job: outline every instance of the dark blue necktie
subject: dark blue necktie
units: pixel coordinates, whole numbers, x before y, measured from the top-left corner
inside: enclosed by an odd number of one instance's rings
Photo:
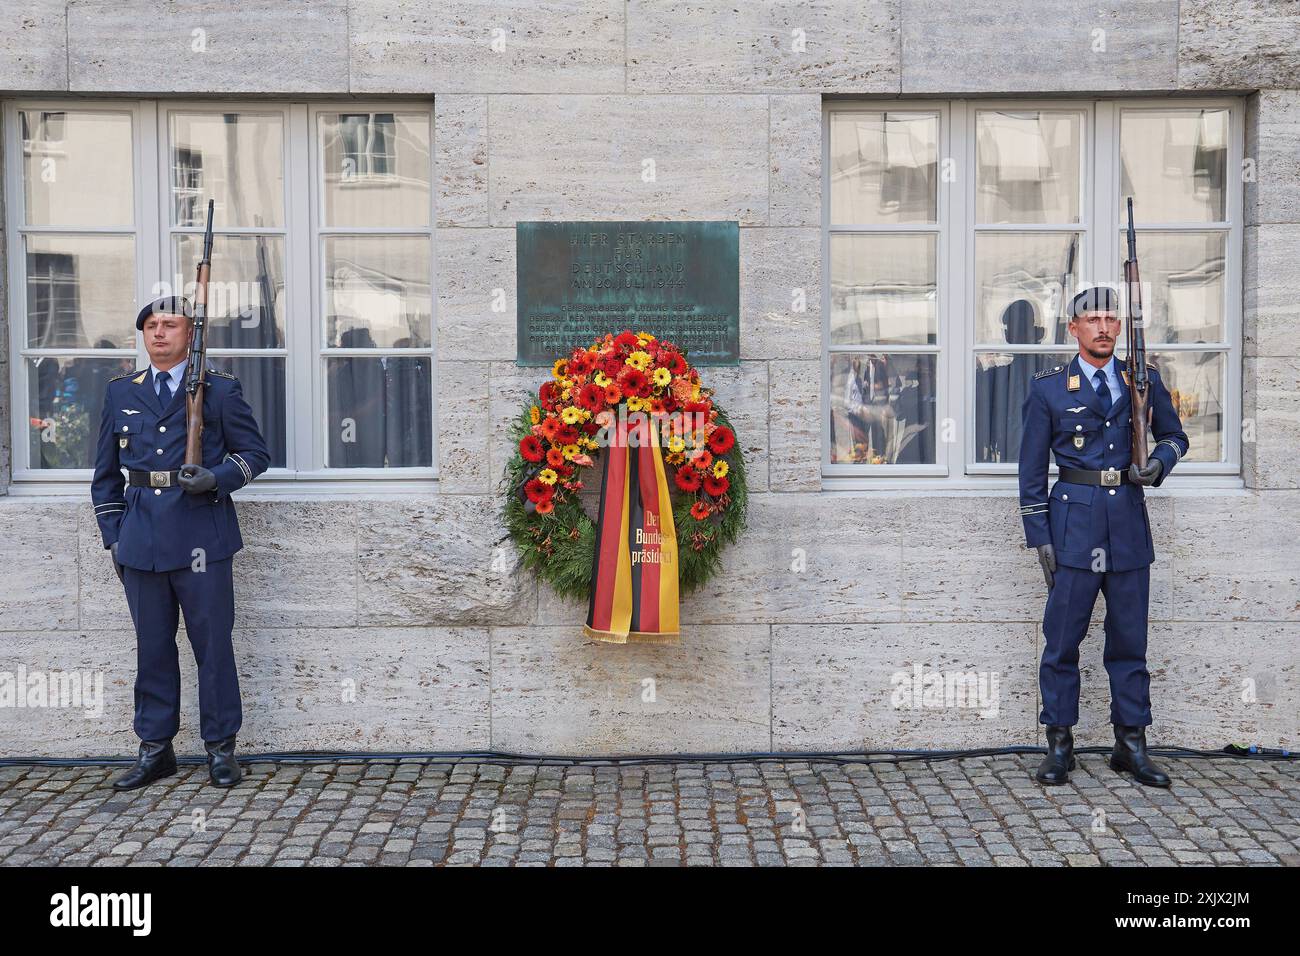
[[[173,392],[169,386],[169,372],[160,372],[157,377],[158,386],[158,393],[161,403],[164,408],[168,406],[173,395]]]
[[[1095,391],[1102,401],[1104,406],[1108,411],[1111,406],[1112,402],[1111,393],[1109,389],[1106,376],[1103,370],[1099,370],[1095,376],[1094,383]]]

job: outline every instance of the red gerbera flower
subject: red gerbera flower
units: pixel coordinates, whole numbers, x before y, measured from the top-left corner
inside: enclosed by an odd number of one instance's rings
[[[690,513],[695,519],[701,521],[708,517],[712,509],[706,502],[699,500],[692,505]]]
[[[657,360],[658,364],[668,369],[675,376],[681,375],[685,373],[688,366],[683,356],[679,353],[663,349],[658,353]]]
[[[554,468],[564,464],[564,458],[561,449],[552,446],[546,453],[547,464]]]
[[[616,356],[611,356],[602,360],[601,365],[601,370],[609,379],[616,379],[621,373],[624,367],[624,363],[622,359]]]
[[[553,487],[542,482],[538,478],[533,478],[526,483],[524,487],[525,493],[528,499],[536,503],[550,498],[553,493]]]
[[[551,441],[557,440],[557,437],[565,426],[556,417],[549,417],[541,423],[540,427],[544,437]]]
[[[560,445],[575,444],[579,436],[578,430],[573,425],[560,425],[553,440],[557,441]]]
[[[725,426],[718,426],[710,435],[708,439],[708,446],[715,455],[725,455],[734,446],[735,436],[731,429]]]
[[[639,341],[637,336],[628,329],[618,335],[614,340],[616,345],[630,351],[639,348]]]
[[[571,376],[582,376],[587,374],[593,370],[595,366],[595,357],[585,350],[575,350],[575,351],[568,365],[567,374]]]
[[[536,436],[530,434],[524,437],[519,444],[520,452],[524,459],[533,463],[540,462],[543,457],[543,450],[540,442]]]
[[[537,513],[543,515],[551,513],[554,508],[554,503],[549,497],[536,503],[535,509]]]
[[[541,386],[539,390],[539,400],[543,407],[549,411],[554,410],[556,400],[558,399],[560,394],[557,383],[553,381],[546,381]]]
[[[637,369],[628,367],[623,371],[619,383],[624,393],[644,397],[648,396],[651,391],[651,383],[644,373]]]
[[[703,479],[703,487],[706,493],[713,497],[718,497],[726,493],[729,488],[729,480],[724,476],[720,477],[716,477],[711,474],[707,474]]]
[[[699,489],[701,481],[699,474],[695,469],[688,465],[684,465],[677,470],[675,477],[675,482],[678,488],[684,491],[693,492]]]
[[[605,404],[605,390],[594,384],[588,384],[583,386],[579,392],[577,402],[581,407],[593,411],[599,410]]]

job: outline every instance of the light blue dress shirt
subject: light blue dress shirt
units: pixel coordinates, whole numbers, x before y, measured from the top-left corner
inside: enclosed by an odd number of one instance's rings
[[[1121,393],[1121,388],[1127,388],[1121,383],[1115,358],[1113,354],[1106,364],[1100,370],[1081,358],[1080,367],[1088,376],[1089,383],[1096,389],[1096,378],[1098,371],[1105,375],[1110,394],[1111,405],[1117,400]]]
[[[188,357],[180,363],[168,370],[169,379],[168,384],[173,397],[181,388],[184,382],[185,371],[188,365]],[[158,377],[162,372],[151,363],[150,367],[156,395],[160,392]]]

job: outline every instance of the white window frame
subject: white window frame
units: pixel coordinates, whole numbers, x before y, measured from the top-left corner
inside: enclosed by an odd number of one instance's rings
[[[1219,348],[1197,344],[1148,345],[1150,352],[1221,351],[1224,357],[1222,462],[1182,462],[1166,486],[1152,493],[1168,493],[1168,487],[1241,488],[1241,425],[1243,186],[1239,175],[1244,151],[1244,101],[1234,97],[1194,97],[1151,98],[915,99],[828,100],[823,103],[822,165],[823,169],[822,240],[823,335],[821,415],[823,488],[828,490],[1003,491],[1017,488],[1016,464],[975,464],[972,406],[975,398],[974,356],[978,353],[1007,349],[975,343],[975,232],[1080,231],[1083,235],[1075,274],[1101,282],[1120,283],[1119,142],[1120,109],[1222,108],[1230,112],[1226,220],[1219,223],[1143,223],[1138,215],[1139,256],[1141,260],[1143,230],[1226,232],[1224,342]],[[851,225],[830,223],[830,120],[833,113],[865,111],[939,112],[940,117],[938,198],[937,334],[936,457],[935,465],[861,465],[830,462],[830,358],[833,353],[927,352],[934,349],[909,345],[830,346],[830,237],[835,233],[933,231],[936,226]],[[1083,113],[1081,222],[1038,226],[975,224],[975,112],[985,110],[1077,110]],[[1017,348],[1022,352],[1058,353],[1072,350],[1048,344]],[[945,182],[944,162],[956,158],[955,182]],[[942,441],[945,423],[952,427],[952,442]]]
[[[427,228],[321,228],[317,117],[321,112],[427,112],[432,186],[433,110],[432,100],[294,102],[290,100],[223,101],[175,99],[104,100],[80,98],[26,98],[5,100],[0,106],[5,148],[5,244],[8,251],[11,450],[10,494],[86,494],[93,469],[37,469],[30,466],[26,423],[28,390],[25,263],[22,235],[32,232],[135,234],[136,304],[152,301],[157,281],[169,282],[176,270],[190,282],[186,269],[170,269],[172,232],[201,232],[201,228],[170,226],[170,161],[166,149],[171,112],[227,112],[281,114],[284,124],[285,221],[281,227],[213,227],[217,234],[282,234],[285,238],[284,278],[286,283],[285,348],[276,350],[211,349],[211,357],[235,355],[285,356],[286,366],[286,467],[269,468],[254,484],[236,493],[241,496],[293,496],[303,494],[403,493],[435,491],[438,472],[436,327],[437,315],[434,189],[430,188]],[[324,349],[322,245],[324,236],[370,234],[428,236],[430,247],[431,328],[429,349],[401,351],[400,355],[427,356],[431,370],[431,467],[324,468],[327,433],[324,355],[393,354],[390,349]],[[25,224],[20,110],[95,111],[131,114],[135,224],[130,228],[29,227]],[[135,333],[135,349],[42,349],[39,354],[134,358],[140,368],[149,362],[141,333]]]

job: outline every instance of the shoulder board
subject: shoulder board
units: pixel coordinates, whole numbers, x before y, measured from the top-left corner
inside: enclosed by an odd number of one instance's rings
[[[142,370],[133,370],[135,371],[126,372],[108,379],[110,382],[142,374]],[[148,372],[145,368],[144,372]]]
[[[228,372],[210,367],[207,370],[207,374],[214,375],[231,380],[236,380],[236,376]]]
[[[1148,361],[1146,364],[1148,368],[1152,369],[1159,370],[1157,365],[1155,363]]]
[[[1034,374],[1034,378],[1035,380],[1059,373],[1065,370],[1065,365],[1059,365],[1052,368],[1042,370]]]

